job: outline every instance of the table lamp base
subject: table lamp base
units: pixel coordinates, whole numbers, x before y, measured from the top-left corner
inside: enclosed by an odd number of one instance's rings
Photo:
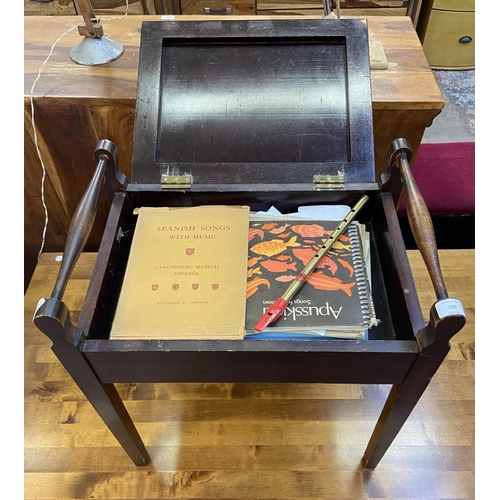
[[[81,42],[70,51],[70,57],[75,63],[83,65],[99,65],[107,63],[117,59],[122,55],[124,50],[121,44],[106,37],[96,38],[84,37]]]

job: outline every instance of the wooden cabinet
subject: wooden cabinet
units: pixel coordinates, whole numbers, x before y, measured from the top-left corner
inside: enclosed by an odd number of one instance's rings
[[[324,15],[323,0],[180,0],[180,10],[183,15],[221,14],[246,15]],[[340,4],[341,16],[406,15],[408,6],[408,0],[373,0],[369,1],[351,0],[342,0]],[[331,0],[332,4],[332,11],[335,12],[335,0]]]
[[[38,0],[24,0],[24,16],[37,15],[76,15],[76,8],[72,0],[54,0],[49,2]]]
[[[79,14],[79,10],[74,0],[24,0],[24,15],[75,15]],[[91,0],[92,7],[96,16],[110,16],[123,15],[126,11],[126,0]],[[160,13],[158,3],[165,0],[128,0],[128,14],[152,15]]]
[[[122,14],[126,11],[126,0],[90,0],[95,13],[98,16],[110,16]],[[158,13],[156,2],[156,0],[128,0],[128,14],[153,15]]]
[[[368,1],[352,0],[340,0],[340,9],[341,17],[356,16],[369,16],[406,15],[409,2],[406,0],[372,0]],[[257,0],[257,14],[262,15],[322,15],[324,11],[322,0]],[[332,12],[336,12],[336,0],[330,0]]]
[[[417,32],[422,43],[424,52],[432,69],[473,69],[475,65],[475,0],[431,0],[424,4],[417,27]]]
[[[195,15],[298,15],[324,15],[323,0],[129,0],[129,6],[128,13],[146,15],[158,14]],[[409,0],[340,0],[341,16],[384,16],[391,15],[402,16],[407,15]],[[24,15],[70,15],[79,14],[74,0],[24,0]],[[125,12],[126,0],[91,0],[95,15],[104,16],[121,14]],[[335,12],[336,0],[330,0],[332,11]]]
[[[255,0],[181,0],[181,13],[184,15],[255,15],[256,9]]]
[[[257,15],[318,15],[320,16],[324,14],[324,10],[322,0],[257,0]]]

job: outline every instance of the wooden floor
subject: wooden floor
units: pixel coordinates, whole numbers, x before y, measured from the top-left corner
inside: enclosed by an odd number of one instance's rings
[[[375,471],[363,471],[358,464],[390,387],[374,385],[170,384],[160,385],[142,384],[117,386],[152,458],[152,464],[144,468],[136,468],[53,355],[48,340],[30,324],[37,300],[50,294],[58,264],[54,254],[45,254],[36,270],[25,297],[25,499],[47,499],[270,498],[401,499],[474,499],[475,470],[474,425],[475,415],[474,368],[474,250],[442,250],[440,256],[449,294],[462,300],[468,320],[466,327],[452,339],[450,353],[403,429]],[[93,254],[83,254],[65,296],[67,305],[78,314],[92,266]],[[417,251],[408,251],[425,317],[433,298],[431,285]]]

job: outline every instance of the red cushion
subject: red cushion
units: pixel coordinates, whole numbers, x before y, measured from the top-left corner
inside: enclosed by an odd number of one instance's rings
[[[475,213],[475,142],[460,142],[458,143],[442,143],[438,144],[428,143],[421,144],[413,163],[412,173],[431,215],[462,215]],[[406,207],[403,195],[397,215],[406,215]]]

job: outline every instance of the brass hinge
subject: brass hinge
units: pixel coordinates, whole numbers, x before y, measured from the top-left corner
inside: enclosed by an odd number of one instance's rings
[[[179,175],[171,175],[161,173],[161,189],[188,189],[192,187],[193,178],[191,174]]]
[[[313,184],[316,189],[341,189],[345,187],[344,183],[345,179],[344,172],[338,171],[337,175],[325,175],[317,174],[313,176]]]

